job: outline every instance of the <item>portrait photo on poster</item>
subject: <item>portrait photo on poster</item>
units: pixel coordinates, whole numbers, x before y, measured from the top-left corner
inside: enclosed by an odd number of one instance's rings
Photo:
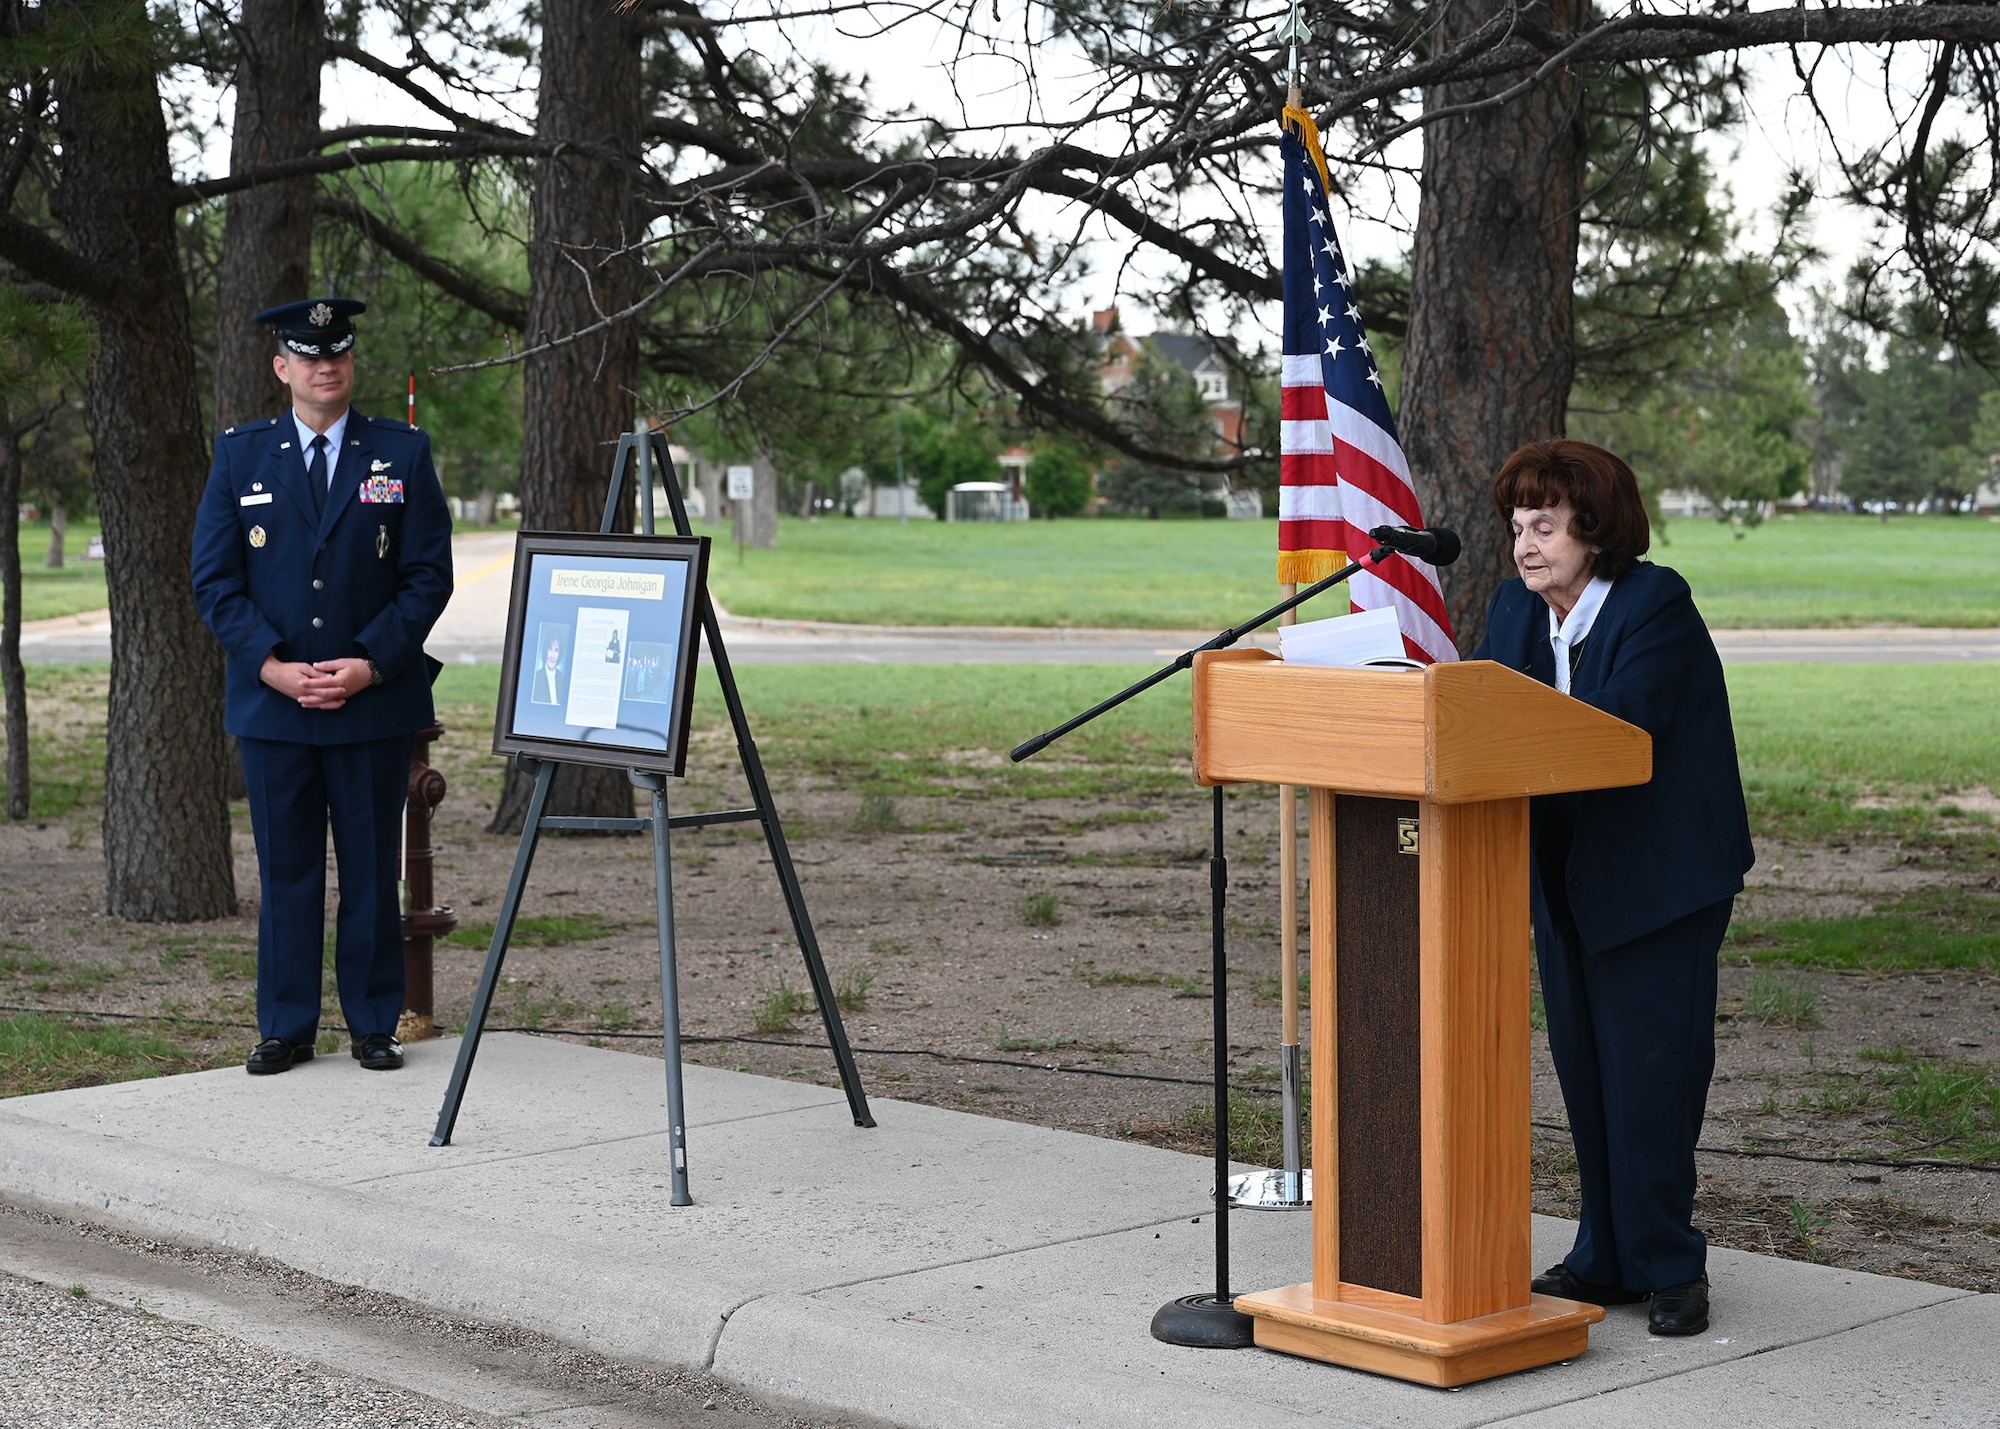
[[[494,742],[494,752],[679,775],[683,772],[688,735],[687,721],[697,663],[697,626],[710,546],[707,538],[570,533],[523,533],[518,536]]]

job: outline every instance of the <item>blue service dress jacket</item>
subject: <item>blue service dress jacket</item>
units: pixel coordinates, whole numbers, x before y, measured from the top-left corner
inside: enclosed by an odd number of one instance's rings
[[[346,744],[410,734],[435,722],[430,684],[438,665],[423,654],[423,643],[453,590],[450,513],[432,463],[429,436],[411,425],[350,413],[322,515],[317,516],[292,415],[240,425],[217,436],[212,470],[198,511],[193,546],[193,589],[199,612],[228,655],[226,729],[237,737],[312,744]],[[282,660],[310,662],[347,657],[374,659],[384,680],[333,710],[307,710],[262,683],[258,671],[273,652]]]
[[[1754,856],[1721,662],[1684,579],[1669,568],[1642,562],[1615,581],[1580,650],[1571,679],[1571,696],[1647,731],[1652,738],[1653,777],[1644,785],[1538,798],[1531,802],[1531,847],[1541,856],[1544,823],[1553,817],[1574,825],[1561,882],[1587,953],[1614,948],[1740,893]],[[1487,635],[1472,658],[1493,659],[1553,687],[1555,672],[1547,603],[1516,578],[1501,584],[1490,605]],[[1538,865],[1531,881],[1536,921],[1547,926],[1543,872]]]

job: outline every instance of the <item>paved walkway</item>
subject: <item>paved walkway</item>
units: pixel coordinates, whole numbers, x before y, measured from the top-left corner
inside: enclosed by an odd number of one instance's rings
[[[1150,1314],[1171,1296],[1203,1290],[1210,1261],[1206,1162],[1179,1153],[880,1099],[877,1130],[855,1129],[835,1089],[691,1066],[688,1097],[693,1208],[668,1206],[661,1064],[648,1058],[502,1034],[485,1042],[453,1148],[426,1145],[455,1043],[417,1043],[402,1074],[364,1074],[345,1055],[321,1059],[278,1078],[252,1080],[236,1069],[19,1098],[0,1107],[0,1196],[152,1237],[214,1244],[271,1257],[311,1275],[546,1334],[615,1359],[710,1371],[750,1392],[930,1429],[1162,1426],[1631,1426],[1722,1421],[1765,1428],[2000,1423],[2000,1298],[1724,1250],[1711,1256],[1717,1311],[1711,1333],[1682,1341],[1649,1338],[1642,1308],[1614,1308],[1579,1360],[1446,1393],[1262,1351],[1197,1352],[1150,1339]],[[1272,1286],[1305,1278],[1308,1226],[1300,1214],[1238,1214],[1233,1223],[1239,1287]],[[1568,1245],[1565,1222],[1537,1220],[1536,1264],[1553,1262]]]
[[[742,664],[879,663],[1157,663],[1211,639],[1215,630],[1056,629],[1017,627],[888,627],[746,618],[724,615],[723,625],[732,661]],[[1919,663],[2000,660],[2000,629],[1944,629],[1909,627],[1864,627],[1837,629],[1716,630],[1715,637],[1725,662],[1786,661],[1858,663]],[[512,532],[486,531],[454,537],[454,562],[458,577],[453,599],[427,642],[427,651],[448,663],[499,663],[504,641],[514,541]],[[22,633],[22,658],[30,664],[101,663],[110,659],[109,615],[103,611],[28,623]],[[1275,635],[1264,635],[1257,642],[1275,649]]]

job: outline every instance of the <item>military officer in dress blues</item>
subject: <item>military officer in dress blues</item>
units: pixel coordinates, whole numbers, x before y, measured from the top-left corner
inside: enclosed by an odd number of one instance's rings
[[[226,727],[239,740],[261,873],[257,1006],[261,1040],[246,1062],[251,1074],[277,1073],[313,1057],[320,1015],[327,831],[331,828],[340,882],[334,968],[354,1056],[368,1070],[397,1069],[404,1059],[395,1032],[405,996],[397,867],[412,734],[434,722],[431,682],[437,666],[421,648],[452,592],[451,522],[425,433],[405,423],[371,418],[351,408],[358,301],[327,297],[266,310],[254,319],[275,332],[274,373],[293,398],[287,415],[232,428],[219,436],[193,539],[193,587],[199,611],[228,656]]]

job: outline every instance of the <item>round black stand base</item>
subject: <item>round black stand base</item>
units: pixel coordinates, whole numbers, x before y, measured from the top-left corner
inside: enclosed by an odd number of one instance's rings
[[[1234,1309],[1232,1300],[1222,1300],[1210,1293],[1181,1297],[1161,1307],[1152,1319],[1151,1332],[1154,1338],[1169,1344],[1187,1347],[1219,1349],[1247,1348],[1254,1346],[1254,1320]]]

